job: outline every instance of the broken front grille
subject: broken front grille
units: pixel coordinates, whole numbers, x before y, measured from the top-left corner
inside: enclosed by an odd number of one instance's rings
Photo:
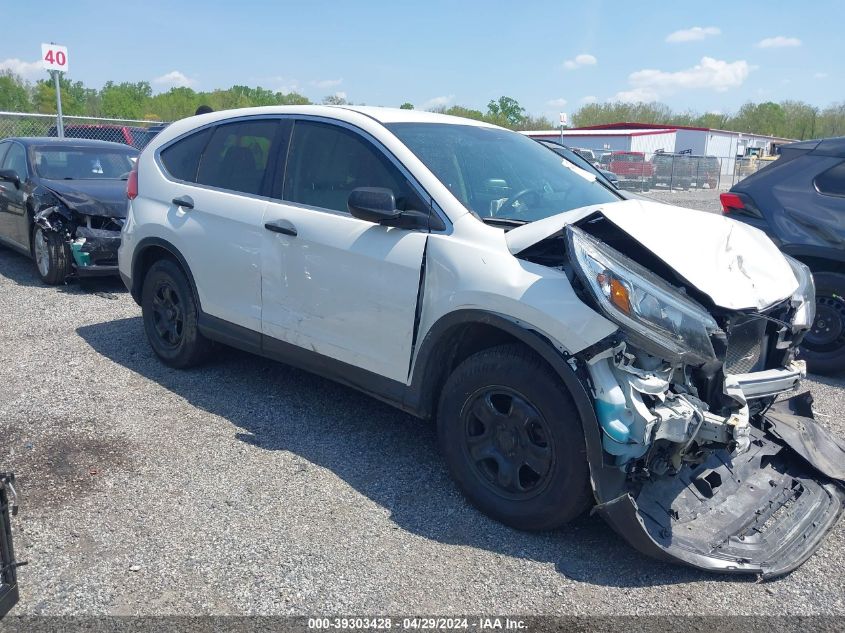
[[[767,323],[765,319],[753,316],[749,317],[743,316],[733,321],[729,327],[727,351],[724,365],[726,373],[735,374],[748,373],[757,369],[761,369],[764,361],[765,337]]]

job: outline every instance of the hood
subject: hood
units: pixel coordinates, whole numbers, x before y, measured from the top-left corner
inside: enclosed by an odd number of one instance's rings
[[[716,305],[731,310],[753,309],[762,310],[791,296],[799,286],[790,265],[770,239],[760,230],[720,215],[641,200],[627,200],[622,202],[586,207],[511,229],[506,235],[509,250],[515,254],[597,211],[655,255],[693,286],[711,298]]]
[[[42,180],[41,185],[53,193],[69,208],[81,214],[95,216],[125,218],[127,213],[126,181],[120,180],[103,179],[101,180]]]

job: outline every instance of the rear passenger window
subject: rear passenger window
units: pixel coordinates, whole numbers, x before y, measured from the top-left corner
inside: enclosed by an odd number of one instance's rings
[[[202,153],[211,135],[212,129],[208,128],[184,138],[161,151],[160,158],[167,172],[174,178],[189,182],[196,182],[197,171]]]
[[[283,196],[285,200],[336,211],[348,212],[347,201],[352,190],[359,187],[382,187],[391,189],[396,197],[397,207],[402,210],[412,209],[423,210],[424,206],[400,171],[374,146],[356,133],[338,126],[308,121],[297,121],[294,126],[286,171]]]
[[[819,192],[826,195],[845,196],[845,160],[837,165],[827,170],[816,177],[815,182],[816,187]]]
[[[216,127],[202,155],[197,174],[197,183],[250,194],[260,194],[265,172],[273,143],[279,126],[279,120],[259,120],[224,124]]]

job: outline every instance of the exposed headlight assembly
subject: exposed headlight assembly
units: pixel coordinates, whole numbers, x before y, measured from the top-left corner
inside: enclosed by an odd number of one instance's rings
[[[783,255],[791,266],[799,286],[792,297],[792,302],[797,308],[791,325],[797,330],[805,330],[810,328],[814,322],[816,305],[815,292],[815,286],[811,271],[805,264],[787,255]]]
[[[713,317],[702,307],[666,282],[634,261],[576,227],[570,225],[567,230],[570,257],[582,280],[595,297],[602,311],[645,349],[668,360],[675,360],[690,364],[701,364],[717,360],[710,336],[721,332]]]

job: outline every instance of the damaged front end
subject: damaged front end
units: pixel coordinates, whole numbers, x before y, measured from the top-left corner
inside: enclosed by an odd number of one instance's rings
[[[125,220],[118,211],[102,204],[93,204],[88,197],[61,195],[46,189],[40,197],[41,203],[39,210],[33,215],[33,222],[44,231],[54,232],[67,245],[72,261],[74,270],[77,276],[100,276],[117,274],[117,251],[120,244],[122,227]]]
[[[774,260],[784,278],[779,299],[760,308],[759,295],[748,296],[748,306],[731,305],[723,288],[692,284],[675,267],[599,212],[551,237],[554,244],[537,245],[519,256],[547,263],[550,252],[563,246],[567,256],[557,266],[566,271],[580,295],[620,327],[616,334],[580,354],[572,363],[592,393],[601,436],[603,462],[591,465],[594,479],[605,476],[604,485],[596,485],[597,511],[630,543],[646,554],[712,571],[756,573],[767,579],[789,572],[809,557],[840,516],[845,498],[845,446],[813,421],[808,394],[776,403],[778,396],[795,391],[805,374],[804,363],[795,358],[797,347],[813,320],[814,294],[810,272],[798,262]],[[748,278],[750,265],[740,255],[733,271]],[[764,292],[779,296],[773,282]]]

